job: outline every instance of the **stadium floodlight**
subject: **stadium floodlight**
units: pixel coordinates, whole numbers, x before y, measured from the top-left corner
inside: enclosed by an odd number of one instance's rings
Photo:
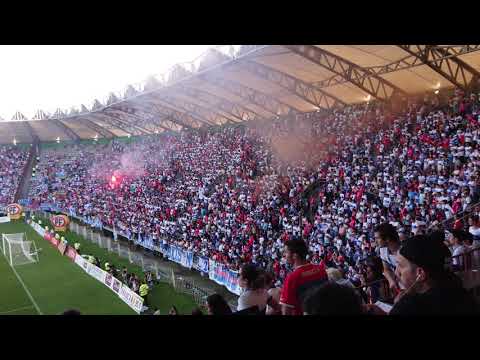
[[[437,91],[436,89],[434,93],[437,95],[439,94],[439,90],[437,88]]]
[[[57,137],[56,140],[57,143],[60,143],[60,137]]]
[[[15,137],[14,136],[13,143],[16,147],[17,144],[17,141]]]
[[[42,249],[37,249],[36,245],[34,241],[28,241],[26,233],[16,233],[14,234],[2,234],[2,250],[4,255],[11,266],[16,266],[39,262],[39,251]]]

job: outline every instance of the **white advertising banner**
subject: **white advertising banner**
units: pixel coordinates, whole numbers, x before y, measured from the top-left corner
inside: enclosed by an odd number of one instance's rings
[[[83,270],[87,271],[89,262],[81,256],[80,255],[75,257],[75,263],[80,266]]]
[[[10,222],[10,218],[7,216],[5,217],[0,217],[0,223],[5,223]]]
[[[106,272],[95,265],[90,263],[88,263],[87,273],[102,283],[106,282],[105,281]]]
[[[40,226],[40,225],[36,223],[31,223],[33,224],[30,224],[35,231],[43,238],[45,235],[45,229]]]
[[[124,285],[122,285],[122,286],[119,293],[120,300],[121,299],[135,311],[138,313],[140,313],[142,309],[143,305],[143,298],[142,298],[137,294],[131,290],[128,286]]]

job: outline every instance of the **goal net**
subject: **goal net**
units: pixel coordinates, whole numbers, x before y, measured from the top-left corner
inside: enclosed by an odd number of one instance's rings
[[[39,261],[38,252],[35,243],[32,241],[28,241],[27,237],[25,233],[18,233],[16,234],[2,234],[2,249],[3,253],[7,259],[11,266],[17,266],[37,262]]]

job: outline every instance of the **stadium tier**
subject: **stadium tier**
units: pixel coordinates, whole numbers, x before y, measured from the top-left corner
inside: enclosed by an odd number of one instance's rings
[[[237,313],[300,315],[304,314],[331,314],[388,313],[401,315],[478,313],[478,305],[459,279],[470,279],[480,264],[480,104],[475,83],[440,74],[435,67],[417,64],[418,53],[406,46],[385,54],[402,60],[389,81],[372,71],[351,63],[341,56],[356,57],[349,47],[284,46],[289,51],[281,65],[286,67],[292,59],[304,59],[297,65],[325,67],[322,59],[332,57],[377,82],[376,92],[331,68],[332,77],[314,83],[301,80],[302,74],[270,68],[275,60],[268,64],[240,56],[222,72],[218,69],[186,80],[198,85],[204,80],[247,96],[250,102],[216,104],[214,118],[200,102],[207,101],[209,90],[178,85],[187,96],[199,100],[186,105],[167,93],[157,98],[160,107],[172,108],[167,117],[144,113],[125,101],[116,120],[111,120],[110,137],[86,116],[77,123],[89,126],[106,139],[83,141],[69,129],[71,141],[38,145],[38,161],[34,161],[35,176],[29,179],[24,205],[27,209],[60,212],[79,219],[93,227],[110,229],[114,234],[147,249],[172,247],[204,261],[207,277],[213,264],[222,266],[222,271],[237,274],[238,298]],[[8,187],[2,188],[0,203],[12,203],[29,154],[10,146],[0,149],[0,173]],[[260,104],[261,90],[233,84],[228,68],[241,69],[279,89]],[[472,79],[477,72],[458,52],[476,52],[473,48],[434,47],[430,49],[452,60]],[[438,92],[400,76],[405,69],[458,85]],[[206,308],[210,314],[231,314],[231,310],[219,294],[208,296]],[[244,51],[251,56],[279,59],[275,52],[282,47],[260,47]],[[356,93],[333,87],[346,86],[347,81],[368,98],[358,102]],[[123,138],[114,138],[114,126],[122,129]],[[304,86],[305,93],[298,92],[290,83]],[[266,115],[274,108],[283,112]],[[314,102],[318,110],[305,106]],[[133,290],[140,294],[139,282]],[[276,83],[280,76],[286,81]]]

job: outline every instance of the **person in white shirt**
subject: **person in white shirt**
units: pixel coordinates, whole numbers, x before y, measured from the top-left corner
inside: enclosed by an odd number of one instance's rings
[[[450,250],[452,254],[452,264],[456,270],[463,269],[464,263],[465,265],[464,257],[460,255],[465,254],[468,250],[464,245],[464,240],[467,238],[468,234],[462,230],[451,230],[450,235],[448,240],[450,245]]]
[[[237,311],[241,311],[252,307],[257,306],[260,311],[264,311],[266,307],[269,295],[265,287],[265,278],[262,271],[252,264],[246,264],[240,269],[239,283],[240,287],[244,289],[238,300]]]
[[[375,228],[374,235],[375,240],[380,251],[379,255],[383,263],[383,268],[384,272],[383,274],[387,280],[391,289],[400,289],[398,280],[395,274],[397,263],[396,257],[400,248],[400,241],[398,233],[394,226],[388,223],[382,223]]]
[[[478,215],[473,215],[469,220],[469,225],[470,225],[469,229],[469,233],[473,235],[474,239],[473,240],[473,245],[479,245],[480,235],[480,220]]]

